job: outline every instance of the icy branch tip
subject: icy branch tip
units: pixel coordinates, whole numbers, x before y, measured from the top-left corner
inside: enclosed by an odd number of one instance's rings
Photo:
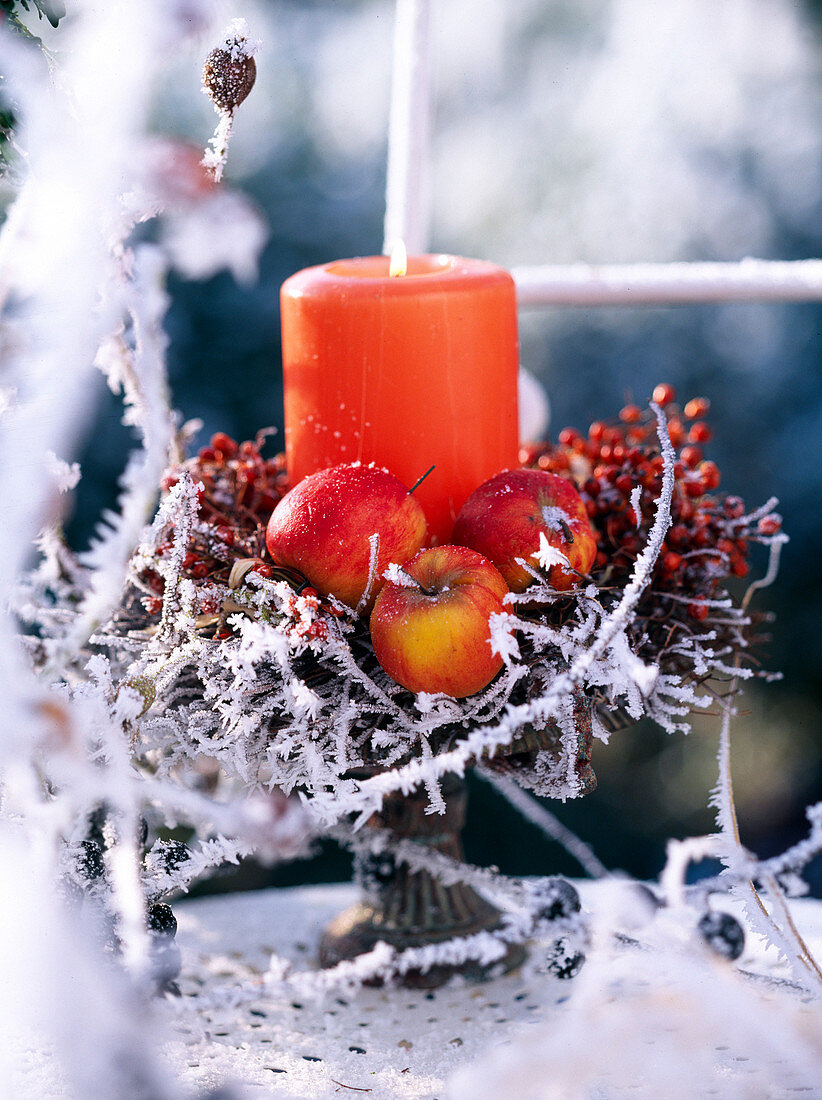
[[[256,80],[256,64],[253,57],[261,43],[249,39],[246,21],[239,18],[231,23],[226,34],[225,45],[212,50],[205,60],[202,73],[202,85],[204,93],[208,95],[221,118],[201,162],[211,172],[215,182],[220,182],[226,164],[229,142],[236,110],[249,94]]]

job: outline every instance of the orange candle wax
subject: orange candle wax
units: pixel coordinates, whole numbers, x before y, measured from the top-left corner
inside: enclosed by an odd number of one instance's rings
[[[491,476],[517,464],[518,436],[517,384],[519,355],[514,281],[508,272],[488,262],[441,255],[409,257],[406,274],[389,276],[389,259],[385,256],[347,259],[303,270],[285,281],[281,293],[287,466],[293,483],[318,470],[344,462],[374,462],[387,468],[410,488],[432,465],[436,468],[414,492],[427,515],[430,542],[448,542],[458,510],[474,489]]]

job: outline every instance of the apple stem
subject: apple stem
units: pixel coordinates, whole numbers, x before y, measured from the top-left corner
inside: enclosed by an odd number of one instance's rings
[[[414,484],[409,491],[409,494],[413,494],[414,492],[422,483],[433,471],[435,469],[435,465],[432,465]]]
[[[398,566],[399,571],[413,583],[421,592],[427,596],[436,596],[436,590],[430,589],[425,586],[415,577],[414,577],[403,568]]]
[[[573,533],[568,523],[564,519],[560,518],[558,522],[568,543],[574,543],[574,538]]]

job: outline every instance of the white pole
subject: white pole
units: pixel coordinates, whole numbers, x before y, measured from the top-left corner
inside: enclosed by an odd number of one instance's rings
[[[389,129],[385,220],[384,227],[384,251],[389,254],[394,241],[403,240],[410,255],[427,251],[430,231],[429,172],[429,143],[431,96],[430,31],[430,0],[397,0]]]
[[[822,260],[780,261],[745,259],[739,262],[687,262],[652,264],[596,265],[577,264],[524,267],[513,270],[520,307],[634,305],[730,302],[822,300]]]

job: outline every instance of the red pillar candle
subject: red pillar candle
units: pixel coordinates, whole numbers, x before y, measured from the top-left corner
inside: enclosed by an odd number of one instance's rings
[[[347,259],[303,270],[285,281],[281,292],[287,465],[293,483],[318,470],[347,461],[374,462],[386,467],[410,488],[432,465],[436,468],[415,491],[428,519],[430,542],[448,542],[456,514],[471,492],[489,477],[517,464],[518,436],[517,383],[519,358],[515,289],[510,273],[488,262],[442,255],[409,257],[405,275],[389,275],[389,259],[383,256]]]

